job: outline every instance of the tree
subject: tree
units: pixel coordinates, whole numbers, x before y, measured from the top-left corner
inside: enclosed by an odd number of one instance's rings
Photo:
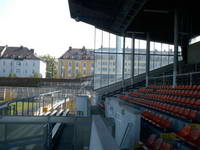
[[[36,72],[33,76],[33,78],[41,78],[43,76],[41,74],[37,73]]]
[[[57,76],[57,62],[55,57],[48,55],[47,55],[40,56],[41,59],[46,62],[47,65],[46,70],[46,78],[56,78]]]
[[[76,78],[84,77],[83,76],[83,74],[79,72],[76,74]]]
[[[16,74],[11,74],[10,72],[9,77],[11,77],[15,78],[16,76]]]

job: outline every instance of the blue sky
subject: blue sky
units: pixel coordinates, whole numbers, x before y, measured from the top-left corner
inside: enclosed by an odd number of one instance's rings
[[[0,0],[0,45],[17,46],[23,45],[24,46],[35,49],[36,53],[39,55],[45,54],[49,54],[54,56],[59,57],[67,50],[69,46],[75,47],[79,47],[86,46],[86,48],[93,48],[94,31],[94,27],[84,23],[74,21],[76,20],[71,19],[68,6],[68,0]]]

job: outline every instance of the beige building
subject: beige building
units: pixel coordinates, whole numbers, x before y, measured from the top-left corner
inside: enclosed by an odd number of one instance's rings
[[[94,54],[92,50],[89,50],[85,49],[85,47],[79,49],[77,48],[68,47],[70,48],[58,59],[58,77],[60,78],[64,78],[66,79],[83,77],[93,75],[94,69]]]

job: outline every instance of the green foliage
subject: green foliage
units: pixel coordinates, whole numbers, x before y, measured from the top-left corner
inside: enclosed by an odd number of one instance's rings
[[[41,74],[37,73],[36,72],[33,76],[33,78],[41,78],[43,76]]]
[[[83,74],[79,72],[79,73],[76,74],[76,78],[84,77],[83,76]]]
[[[46,70],[46,78],[56,78],[57,76],[57,65],[58,65],[56,61],[56,58],[52,56],[48,55],[45,55],[40,57],[43,61],[45,61],[47,65]]]
[[[9,74],[9,77],[11,77],[15,78],[16,76],[16,74]]]

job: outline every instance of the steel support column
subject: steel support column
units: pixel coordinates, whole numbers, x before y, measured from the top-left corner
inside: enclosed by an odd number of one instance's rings
[[[132,73],[131,71],[132,84],[133,86],[134,81],[134,77],[135,63],[135,35],[133,32],[132,37],[132,61],[131,65],[133,65],[131,67],[132,71],[131,69]]]
[[[174,17],[174,57],[173,72],[173,87],[175,87],[177,83],[176,82],[177,74],[177,70],[178,56],[178,15],[177,10],[175,10]]]
[[[148,32],[147,35],[146,39],[147,37],[146,42],[147,40],[146,47],[146,88],[149,84],[149,77],[150,63],[150,36]]]
[[[125,71],[124,73],[125,69],[125,36],[123,36],[123,53],[122,60],[123,58],[122,67],[122,82],[123,86],[122,84],[123,88],[123,93],[125,90],[125,77],[124,75]]]

